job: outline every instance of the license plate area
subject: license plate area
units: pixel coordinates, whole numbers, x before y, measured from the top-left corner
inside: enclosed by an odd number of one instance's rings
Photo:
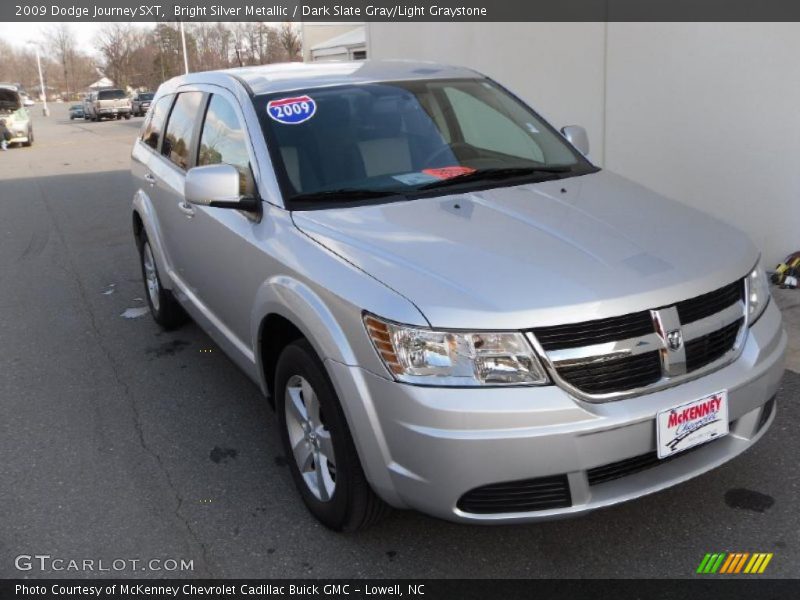
[[[724,436],[729,433],[727,389],[659,412],[656,421],[658,458],[663,459],[702,444]]]

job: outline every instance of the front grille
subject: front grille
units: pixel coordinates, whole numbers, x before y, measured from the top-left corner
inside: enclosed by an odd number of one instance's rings
[[[598,394],[621,391],[625,391],[650,385],[658,381],[662,375],[661,361],[658,350],[633,356],[577,365],[565,366],[558,369],[561,378],[580,390],[590,394]]]
[[[700,444],[677,454],[672,455],[663,459],[659,459],[656,451],[654,451],[591,469],[587,471],[588,482],[590,486],[597,485],[631,475],[662,465],[689,454],[695,450],[703,447],[707,444]]]
[[[544,327],[535,329],[534,334],[544,350],[556,350],[573,348],[642,336],[654,332],[654,326],[648,310],[637,313],[567,325]]]
[[[719,359],[733,348],[740,328],[744,319],[742,318],[710,334],[688,341],[685,346],[687,372],[691,372],[703,367]]]
[[[744,284],[742,279],[724,287],[708,293],[680,302],[676,305],[681,323],[686,324],[715,314],[737,302],[744,300]]]
[[[547,477],[492,484],[476,488],[464,494],[457,503],[457,507],[464,512],[480,514],[491,514],[538,511],[559,508],[569,507],[572,503],[568,482],[566,474]]]
[[[735,346],[744,323],[744,313],[746,304],[744,279],[740,279],[717,290],[664,307],[608,318],[556,326],[536,328],[531,332],[555,369],[556,379],[575,391],[591,396],[603,395],[605,400],[616,394],[631,395],[645,389],[654,389],[659,382],[674,384],[678,380],[725,357]],[[684,337],[684,346],[668,349],[665,337],[673,330],[656,333],[656,322],[680,328],[693,337]],[[675,368],[675,357],[674,352],[685,353],[686,372]],[[682,329],[691,322],[691,328]],[[592,347],[612,343],[608,346]]]

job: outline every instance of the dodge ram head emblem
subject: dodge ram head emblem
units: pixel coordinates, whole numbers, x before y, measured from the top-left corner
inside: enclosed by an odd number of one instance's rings
[[[682,347],[683,343],[682,333],[681,330],[677,329],[668,332],[666,336],[668,347],[670,351],[678,351]]]

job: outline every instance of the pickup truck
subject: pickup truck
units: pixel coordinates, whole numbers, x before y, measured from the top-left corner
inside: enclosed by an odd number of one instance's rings
[[[90,93],[84,102],[84,111],[87,119],[93,121],[98,121],[105,118],[112,119],[130,119],[132,112],[131,100],[123,90],[119,89],[106,89]]]

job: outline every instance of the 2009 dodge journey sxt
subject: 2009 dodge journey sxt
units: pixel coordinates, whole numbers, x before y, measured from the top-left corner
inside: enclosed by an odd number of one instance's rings
[[[786,339],[756,248],[742,232],[591,164],[585,130],[574,125],[558,131],[498,83],[471,70],[426,63],[369,62],[293,64],[191,74],[160,86],[133,151],[133,227],[152,315],[161,326],[172,329],[191,316],[272,399],[293,477],[310,512],[331,529],[351,530],[371,524],[391,506],[416,509],[448,520],[479,523],[508,523],[575,515],[651,493],[694,477],[733,458],[759,440],[773,421]]]

